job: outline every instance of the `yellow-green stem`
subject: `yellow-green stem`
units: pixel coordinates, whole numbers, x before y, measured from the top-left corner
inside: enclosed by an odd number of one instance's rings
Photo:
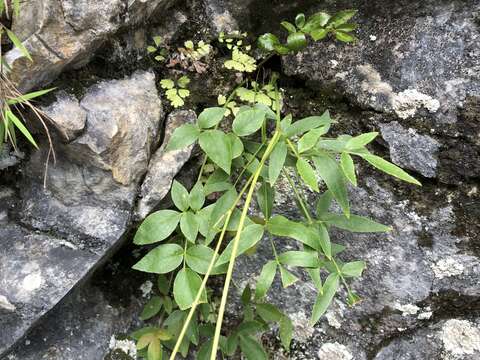
[[[201,297],[211,272],[213,268],[225,234],[230,220],[231,215],[233,211],[231,208],[226,214],[226,218],[218,242],[206,273],[204,277],[199,290],[197,293],[191,308],[184,323],[174,348],[171,353],[170,360],[174,360],[177,353],[178,352],[191,320],[199,303]]]
[[[189,325],[195,311],[199,303],[202,294],[215,263],[221,246],[232,214],[238,203],[243,195],[246,191],[254,176],[252,175],[247,181],[243,188],[239,193],[234,203],[230,208],[213,226],[215,228],[223,219],[226,216],[225,222],[221,231],[221,233],[208,268],[201,285],[196,295],[195,301],[194,301],[187,317],[184,323],[174,348],[170,356],[170,360],[174,360],[175,357],[180,347]]]
[[[215,360],[217,352],[223,320],[230,284],[232,278],[235,259],[237,255],[239,242],[249,207],[253,196],[254,190],[262,169],[271,152],[278,141],[280,133],[277,129],[271,139],[255,173],[247,195],[242,213],[240,219],[236,235],[233,241],[232,253],[230,259],[229,265],[226,276],[223,292],[218,314],[214,337],[212,345],[212,351],[210,360]]]

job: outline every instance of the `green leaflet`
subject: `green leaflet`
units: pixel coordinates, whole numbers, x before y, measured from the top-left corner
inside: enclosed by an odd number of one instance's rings
[[[350,210],[349,206],[348,195],[344,177],[342,172],[336,161],[326,155],[322,155],[313,157],[314,164],[318,173],[323,180],[334,197],[341,207],[347,218],[350,214]]]
[[[145,219],[136,232],[134,239],[134,244],[141,245],[149,244],[164,240],[174,232],[180,220],[181,213],[171,210],[161,210],[151,214]]]
[[[202,111],[198,117],[198,121],[197,121],[199,128],[204,129],[210,128],[217,125],[223,118],[225,113],[225,109],[222,107],[212,107],[206,109]]]
[[[256,310],[260,317],[266,322],[275,322],[280,321],[283,316],[284,316],[282,312],[275,306],[271,304],[267,303],[260,303],[256,305]]]
[[[232,157],[233,159],[237,158],[242,155],[242,154],[244,150],[244,146],[242,142],[238,136],[236,134],[232,133],[228,133],[227,136],[229,139],[231,143],[232,151]]]
[[[263,182],[259,189],[258,189],[256,194],[257,196],[257,201],[260,208],[267,221],[270,218],[272,214],[274,202],[274,189],[267,182]]]
[[[197,182],[192,189],[189,195],[189,204],[193,211],[199,211],[203,206],[205,202],[204,186],[200,183],[202,182]]]
[[[339,275],[336,273],[331,273],[327,278],[323,286],[323,292],[318,294],[314,306],[310,323],[312,325],[316,324],[320,318],[326,311],[332,300],[338,288],[339,284]]]
[[[313,253],[302,251],[288,251],[279,255],[278,258],[279,262],[284,265],[304,267],[311,268],[315,268],[319,266],[319,261],[317,255]]]
[[[243,230],[239,240],[237,255],[238,256],[242,254],[257,244],[261,239],[263,235],[264,231],[263,226],[256,224],[251,224],[253,225],[246,226]],[[233,240],[227,246],[216,262],[216,267],[229,262],[232,253],[233,247]]]
[[[310,130],[317,128],[321,126],[330,125],[332,122],[332,118],[331,120],[328,110],[320,116],[313,116],[302,119],[291,124],[285,131],[285,135],[290,138],[294,136],[302,134]]]
[[[190,308],[196,297],[202,283],[202,279],[193,271],[187,268],[182,268],[177,274],[175,278],[173,289],[174,297],[176,302],[181,310],[184,310]],[[203,303],[207,302],[207,298],[206,293],[204,288],[199,302]]]
[[[298,152],[301,153],[305,152],[305,151],[309,150],[315,146],[321,136],[325,134],[328,130],[329,129],[324,126],[319,128],[311,130],[305,134],[299,139],[298,144]]]
[[[366,265],[365,261],[353,261],[355,262],[350,262],[343,265],[341,269],[342,276],[343,275],[349,277],[359,277],[361,276],[363,271],[366,267]]]
[[[246,110],[238,113],[233,122],[233,131],[239,136],[246,136],[251,134],[255,132],[260,129],[262,125],[265,120],[265,112],[259,109],[250,108]]]
[[[230,174],[231,165],[232,157],[232,150],[231,143],[227,136],[222,131],[218,130],[208,130],[201,133],[199,137],[199,144],[202,149],[212,161],[228,174]]]
[[[328,190],[318,197],[316,204],[316,208],[317,216],[321,217],[324,213],[328,212],[329,209],[331,205],[333,198],[333,197],[332,193]]]
[[[284,288],[286,288],[290,286],[297,281],[298,281],[298,278],[290,272],[280,265],[279,267],[281,276],[282,284]]]
[[[240,347],[243,353],[247,360],[267,360],[268,358],[266,353],[262,346],[258,341],[254,339],[249,336],[241,336],[239,337],[240,341]]]
[[[256,288],[255,293],[255,299],[258,300],[262,299],[267,293],[273,282],[276,273],[277,265],[276,261],[271,260],[264,265],[260,274],[257,280]]]
[[[148,349],[147,356],[147,360],[162,360],[163,354],[162,347],[159,340],[156,341],[153,341],[149,344]]]
[[[186,254],[185,259],[187,264],[191,269],[200,274],[206,274],[207,271],[212,258],[215,252],[210,248],[204,245],[195,245],[188,248]],[[226,272],[226,266],[218,266],[213,268],[211,274],[221,274]]]
[[[266,225],[266,229],[272,234],[277,236],[288,237],[295,239],[312,248],[321,251],[321,246],[320,241],[316,232],[304,225],[304,224],[292,221],[280,215],[276,215],[271,218]]]
[[[421,186],[420,182],[411,176],[402,169],[395,165],[379,157],[372,154],[358,153],[356,155],[361,157],[375,167],[384,172],[400,179],[407,182]]]
[[[365,133],[358,136],[354,137],[347,141],[346,145],[346,149],[351,150],[358,149],[363,147],[372,141],[378,136],[378,132],[371,132],[369,133]]]
[[[304,182],[313,190],[319,193],[319,189],[317,180],[315,172],[313,168],[308,162],[308,161],[302,158],[299,158],[296,163],[296,168],[298,173]]]
[[[322,216],[322,220],[329,225],[353,232],[386,232],[391,231],[391,228],[379,223],[365,217],[360,216],[351,214],[349,218],[339,214],[328,213]]]
[[[343,172],[346,178],[355,186],[357,186],[357,180],[355,172],[355,168],[354,163],[352,158],[348,153],[344,152],[342,152],[340,160],[340,165]]]
[[[174,180],[172,184],[171,192],[171,196],[174,203],[177,208],[181,211],[186,211],[189,207],[189,194],[185,187],[180,183],[176,180]]]
[[[331,258],[332,254],[332,247],[328,231],[324,224],[320,224],[317,229],[318,229],[318,236],[320,244],[321,247],[325,256],[329,259]]]
[[[292,322],[288,316],[283,316],[280,321],[279,324],[279,335],[282,345],[288,352],[292,338],[294,328]]]
[[[296,33],[291,33],[287,38],[287,47],[291,50],[296,52],[306,47],[307,43],[305,35],[301,32],[294,32]]]
[[[180,228],[183,234],[187,239],[189,241],[193,243],[195,243],[195,241],[197,237],[199,229],[199,223],[196,217],[192,212],[189,211],[182,214],[180,222]]]
[[[140,319],[145,321],[149,319],[158,314],[161,309],[162,305],[162,299],[158,296],[153,296],[147,303],[144,307],[144,308],[140,316]]]
[[[172,135],[170,139],[166,148],[166,151],[170,151],[182,149],[194,143],[198,139],[200,132],[199,128],[195,125],[191,124],[185,124],[174,130]]]
[[[273,186],[275,183],[284,165],[287,154],[287,146],[284,141],[279,141],[274,148],[271,154],[270,154],[268,171],[270,184]]]
[[[133,269],[150,273],[164,274],[174,270],[183,262],[183,248],[176,244],[165,244],[157,247],[152,250],[131,268]]]

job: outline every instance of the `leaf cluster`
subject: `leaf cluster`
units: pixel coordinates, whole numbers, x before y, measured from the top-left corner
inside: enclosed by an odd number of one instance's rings
[[[147,52],[153,56],[156,61],[161,62],[165,61],[167,56],[168,56],[168,48],[163,46],[162,45],[163,41],[161,36],[154,36],[153,38],[154,44],[147,47]]]
[[[288,33],[286,43],[282,43],[278,37],[271,33],[266,33],[258,38],[258,45],[264,52],[274,52],[280,55],[285,55],[297,52],[305,48],[308,43],[308,37],[315,41],[323,40],[329,34],[333,34],[337,40],[344,42],[352,42],[356,40],[355,36],[351,34],[356,28],[356,24],[347,22],[356,14],[357,10],[345,10],[339,12],[332,16],[325,12],[319,12],[314,14],[307,18],[302,12],[296,16],[294,24],[287,21],[282,21],[281,24]]]
[[[182,107],[185,103],[185,99],[190,96],[190,92],[188,89],[188,85],[190,82],[189,76],[183,75],[176,81],[169,79],[163,79],[159,82],[161,87],[166,90],[165,94],[171,105],[175,108]]]

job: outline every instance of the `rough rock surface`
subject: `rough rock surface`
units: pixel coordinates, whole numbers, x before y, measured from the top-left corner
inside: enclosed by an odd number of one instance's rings
[[[329,109],[338,119],[333,132],[381,131],[382,135],[372,146],[374,150],[411,170],[423,183],[423,188],[415,188],[379,174],[360,162],[359,167],[360,187],[351,189],[352,211],[392,226],[393,232],[386,234],[352,234],[340,231],[331,232],[332,241],[346,245],[348,249],[340,256],[343,261],[362,259],[367,261],[366,273],[352,285],[364,300],[353,308],[346,307],[342,292],[316,327],[309,327],[308,321],[316,293],[306,274],[298,271],[299,282],[284,290],[277,280],[268,297],[291,316],[295,326],[293,347],[288,355],[281,349],[275,330],[265,338],[274,359],[377,360],[437,359],[454,360],[480,358],[480,308],[480,244],[479,145],[479,2],[474,0],[434,1],[374,1],[360,0],[275,2],[226,0],[207,0],[193,4],[193,13],[181,11],[182,36],[191,37],[188,26],[214,31],[240,28],[257,34],[267,31],[277,32],[280,20],[291,19],[297,12],[358,8],[358,43],[348,45],[327,41],[312,45],[300,54],[283,59],[283,70],[291,76],[282,78],[286,94],[286,108],[299,117]],[[28,230],[11,223],[13,188],[0,188],[0,223],[7,229],[14,228],[53,244],[67,242],[81,250],[86,249],[98,259],[100,254],[107,256],[128,224],[136,195],[135,185],[121,185],[113,179],[111,158],[98,151],[84,158],[60,151],[57,168],[51,169],[48,206],[38,207],[32,199],[43,197],[41,157],[38,153],[29,163],[32,167],[19,190],[26,202],[19,208]],[[130,324],[128,319],[138,313],[136,306],[117,312],[104,305],[104,299],[118,298],[126,285],[122,281],[119,289],[102,297],[88,285],[63,303],[29,340],[33,346],[21,345],[12,356],[34,360],[39,353],[52,360],[62,359],[62,350],[67,358],[80,351],[93,358],[105,350],[112,334],[125,331]],[[253,283],[263,263],[273,257],[268,242],[263,240],[254,257],[239,257],[234,280],[240,288],[246,283]],[[281,179],[276,199],[278,212],[292,218],[301,216],[292,208],[293,199],[288,183]],[[136,210],[141,217],[157,205],[156,195],[164,193],[146,181]],[[0,291],[0,321],[21,308],[11,295]],[[49,334],[43,343],[39,337],[65,316],[59,331]],[[207,83],[211,89],[218,79],[208,73],[207,80],[196,85],[203,93]],[[279,250],[294,250],[294,242],[276,239]],[[152,164],[149,179],[168,170]],[[30,280],[28,284],[39,284],[35,271]],[[53,233],[33,234],[32,227]],[[235,304],[227,309],[235,316]],[[86,301],[75,300],[80,292]],[[154,157],[168,154],[158,150]],[[311,193],[309,204],[314,202],[315,196]],[[200,103],[208,101],[208,93]]]
[[[22,91],[27,91],[40,84],[49,82],[59,75],[64,68],[84,65],[90,60],[94,51],[99,48],[106,39],[122,28],[145,21],[150,16],[168,7],[171,1],[167,0],[135,0],[131,1],[115,0],[100,1],[92,0],[75,1],[71,0],[34,0],[22,3],[22,15],[13,23],[13,30],[21,40],[32,56],[33,64],[26,59],[21,57],[21,53],[16,48],[6,54],[7,60],[13,68],[10,77]]]
[[[164,138],[162,146],[158,149],[152,157],[146,176],[142,184],[136,211],[137,217],[142,219],[152,212],[162,199],[167,195],[174,177],[190,157],[194,144],[183,149],[171,151],[165,151],[165,148],[174,130],[178,127],[186,123],[194,123],[196,120],[196,115],[194,111],[188,110],[179,110],[171,113],[167,118]]]
[[[404,168],[413,170],[418,172],[425,177],[431,178],[436,176],[436,169],[438,161],[436,157],[440,145],[438,142],[427,135],[426,136],[418,135],[415,130],[403,128],[397,121],[380,125],[381,134],[383,138],[388,144],[390,151],[390,156],[393,162]]]
[[[102,360],[107,353],[113,348],[122,344],[122,339],[134,328],[140,326],[139,314],[143,305],[148,301],[148,296],[144,296],[138,285],[145,281],[143,275],[131,269],[133,259],[130,255],[130,249],[126,249],[109,261],[104,268],[98,270],[87,283],[76,289],[57,305],[42,321],[15,349],[5,356],[5,360],[37,360],[41,359],[56,360]]]
[[[354,44],[341,44],[328,41],[311,44],[308,48],[294,56],[286,57],[283,62],[285,72],[305,80],[309,86],[322,90],[327,96],[332,95],[346,98],[349,103],[363,110],[374,110],[381,124],[396,119],[401,126],[415,128],[420,136],[431,136],[440,143],[436,176],[443,182],[451,184],[479,177],[480,165],[476,160],[480,155],[478,139],[479,128],[478,115],[478,104],[480,97],[480,68],[478,15],[480,8],[478,1],[424,1],[420,2],[400,1],[337,1],[334,8],[324,4],[308,8],[307,12],[322,8],[333,11],[342,8],[355,8],[360,11],[354,19],[359,25],[357,34],[359,41]],[[410,140],[397,139],[397,146],[408,147],[414,136],[410,136]],[[433,177],[433,170],[415,170],[427,177]],[[399,164],[406,165],[403,157]],[[371,127],[372,121],[365,121]]]
[[[147,168],[151,150],[157,143],[163,113],[153,74],[148,72],[137,72],[127,79],[101,82],[88,90],[78,109],[81,114],[86,113],[85,131],[73,142],[57,147],[57,163],[49,166],[45,179],[45,162],[48,146],[43,146],[31,156],[23,171],[23,180],[18,182],[20,187],[20,198],[2,211],[3,220],[0,235],[5,245],[0,248],[0,282],[2,305],[0,321],[3,330],[0,339],[0,355],[21,338],[46,312],[50,310],[78,283],[84,278],[119,246],[124,234],[128,230],[135,202],[137,187]],[[12,198],[12,193],[7,191],[5,196]]]
[[[59,133],[63,141],[68,142],[73,140],[81,134],[85,127],[86,123],[87,113],[80,105],[78,100],[73,96],[64,92],[60,92],[56,94],[58,100],[49,106],[44,108],[43,111]]]

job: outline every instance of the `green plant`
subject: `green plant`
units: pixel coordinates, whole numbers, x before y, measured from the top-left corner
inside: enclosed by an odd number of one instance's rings
[[[154,56],[154,59],[159,62],[161,62],[165,61],[168,54],[168,50],[166,47],[162,46],[163,41],[161,36],[155,36],[153,37],[154,45],[149,45],[147,48],[148,53]]]
[[[268,329],[271,323],[277,323],[282,344],[288,350],[292,337],[293,325],[287,315],[265,299],[277,273],[285,288],[300,280],[291,269],[306,270],[318,292],[310,323],[315,324],[325,312],[340,288],[344,287],[347,294],[346,302],[352,306],[361,299],[351,288],[349,282],[362,275],[367,263],[361,260],[345,262],[340,259],[345,246],[330,241],[329,230],[334,227],[355,232],[387,232],[390,228],[367,218],[351,213],[346,183],[357,185],[355,160],[361,159],[384,172],[405,181],[419,185],[418,181],[397,166],[371,153],[366,147],[379,134],[372,132],[353,137],[347,134],[329,138],[328,133],[334,122],[328,111],[294,121],[292,114],[281,114],[280,95],[274,77],[265,85],[245,80],[228,94],[219,95],[218,106],[203,109],[195,124],[185,124],[174,131],[166,150],[178,150],[197,142],[205,156],[196,183],[190,191],[177,181],[172,184],[171,195],[176,210],[159,210],[147,217],[138,229],[133,242],[139,246],[163,242],[144,256],[133,268],[141,271],[158,274],[158,292],[146,306],[141,316],[145,319],[159,315],[158,326],[145,328],[133,334],[141,351],[140,355],[152,360],[162,359],[164,348],[171,349],[170,360],[179,352],[186,357],[191,344],[198,346],[196,360],[215,360],[219,350],[224,357],[231,356],[240,350],[248,360],[267,360],[267,354],[257,336]],[[247,285],[240,296],[243,309],[241,322],[222,334],[222,326],[236,258],[241,255],[253,254],[260,241],[268,241],[272,250],[270,260],[262,266],[254,291]],[[274,212],[275,188],[280,178],[290,185],[303,220],[293,220]],[[225,276],[224,286],[219,303],[213,291],[206,287],[211,276]],[[286,238],[297,250],[278,252],[278,238]],[[309,204],[304,194],[305,187],[319,195],[314,207]],[[333,201],[339,206],[342,212],[331,212]],[[265,94],[269,101],[257,101],[259,93]],[[255,200],[261,213],[251,211]]]
[[[329,34],[333,34],[337,40],[344,42],[351,42],[355,41],[355,37],[350,33],[357,28],[356,24],[347,22],[356,14],[356,10],[344,10],[332,16],[325,12],[319,12],[311,16],[307,19],[304,14],[298,14],[295,19],[295,25],[287,21],[283,21],[281,24],[288,32],[286,43],[282,44],[278,37],[273,34],[269,33],[263,35],[258,38],[258,44],[260,48],[267,52],[274,52],[280,55],[284,55],[301,50],[307,46],[307,35],[315,41],[322,40]]]
[[[43,113],[36,107],[32,104],[30,100],[37,98],[53,90],[54,89],[48,89],[32,92],[25,94],[20,93],[13,83],[8,78],[8,73],[11,69],[5,60],[0,48],[0,118],[0,151],[4,142],[10,142],[15,150],[17,150],[17,145],[16,130],[20,131],[21,133],[33,146],[38,147],[33,137],[27,128],[23,123],[24,119],[22,115],[22,110],[30,109],[38,120],[42,123],[51,144],[50,136],[46,125],[43,120]],[[0,42],[2,43],[3,35],[6,34],[11,43],[19,50],[22,55],[32,62],[34,62],[28,51],[15,34],[6,26],[0,22]],[[0,15],[5,14],[9,19],[9,1],[5,0],[0,3]],[[15,0],[11,2],[14,16],[18,16],[20,11],[20,0]]]
[[[189,77],[185,75],[181,77],[176,81],[169,79],[165,79],[161,80],[160,84],[162,88],[166,90],[165,94],[171,105],[175,108],[180,107],[184,105],[184,100],[190,95],[190,91],[186,88],[190,82]]]
[[[231,59],[225,61],[224,65],[227,69],[234,70],[239,72],[243,72],[250,73],[256,70],[257,66],[255,58],[254,58],[248,54],[251,50],[251,45],[247,44],[246,40],[247,38],[247,33],[243,33],[236,31],[229,34],[226,34],[222,32],[219,35],[218,41],[222,44],[225,44],[227,48],[231,53]]]

